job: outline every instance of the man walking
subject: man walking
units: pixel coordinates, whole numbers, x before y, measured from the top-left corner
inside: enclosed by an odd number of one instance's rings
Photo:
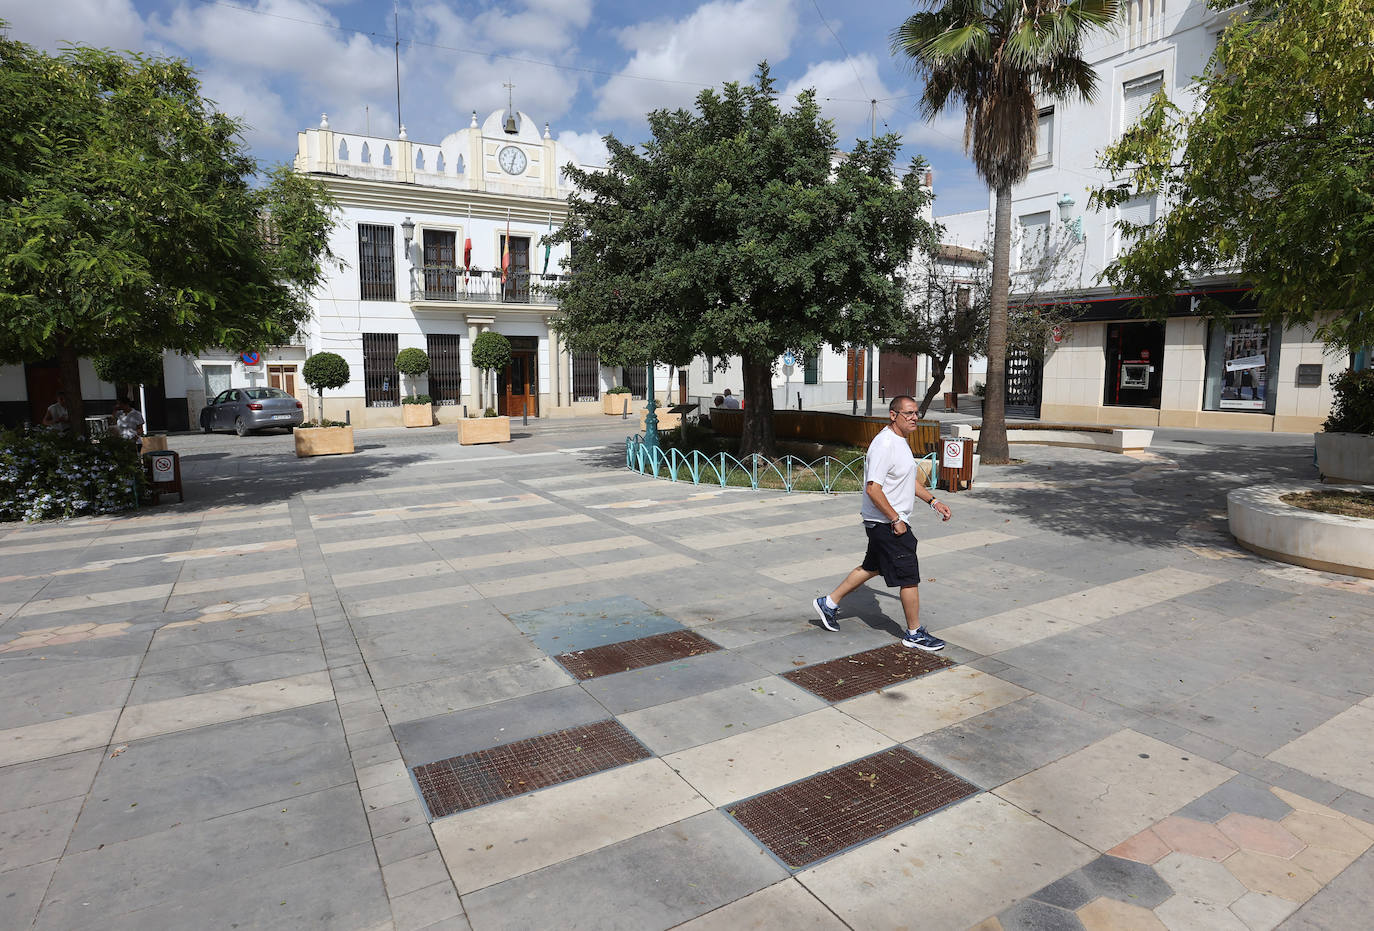
[[[865,485],[861,513],[869,540],[864,560],[827,596],[816,597],[813,606],[826,630],[838,631],[837,612],[839,602],[847,595],[881,573],[887,586],[898,588],[908,631],[902,642],[903,646],[934,652],[943,649],[946,643],[928,633],[919,621],[919,569],[916,551],[917,540],[910,528],[910,516],[918,497],[948,522],[952,511],[917,483],[917,466],[907,439],[916,427],[920,407],[912,397],[904,395],[892,398],[889,409],[890,422],[869,445],[865,465]]]

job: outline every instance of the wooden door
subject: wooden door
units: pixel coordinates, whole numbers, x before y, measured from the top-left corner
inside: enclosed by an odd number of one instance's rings
[[[857,349],[850,348],[847,353],[846,376],[846,400],[864,400],[865,382],[866,377],[865,364],[866,351],[862,349]]]
[[[32,364],[25,365],[25,373],[30,422],[36,425],[42,423],[48,407],[56,401],[57,392],[63,388],[60,370],[55,361],[50,363]]]
[[[268,365],[268,379],[269,387],[279,388],[295,398],[296,395],[296,366],[284,365]]]
[[[900,395],[915,396],[919,357],[914,355],[902,355],[889,351],[884,351],[880,354],[879,365],[879,380],[880,398],[890,398]]]
[[[531,351],[513,351],[510,362],[498,377],[498,413],[512,417],[537,416],[537,390],[536,353]]]
[[[686,369],[679,369],[678,374],[678,404],[685,404],[688,390],[688,374]]]

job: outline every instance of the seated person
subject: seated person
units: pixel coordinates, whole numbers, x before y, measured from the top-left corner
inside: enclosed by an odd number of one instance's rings
[[[724,408],[729,409],[741,409],[741,401],[732,395],[731,389],[725,388],[723,394],[724,398],[723,403]]]

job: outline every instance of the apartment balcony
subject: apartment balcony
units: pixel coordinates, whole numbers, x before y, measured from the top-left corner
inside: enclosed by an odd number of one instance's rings
[[[520,304],[553,307],[558,303],[555,287],[560,278],[557,274],[541,275],[525,272],[513,272],[503,282],[500,270],[465,269],[451,266],[423,266],[417,268],[412,286],[412,303],[437,304]]]

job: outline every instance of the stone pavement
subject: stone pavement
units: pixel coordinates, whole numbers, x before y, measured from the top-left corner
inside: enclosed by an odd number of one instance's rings
[[[819,630],[807,603],[859,559],[857,499],[678,486],[625,472],[619,420],[519,426],[509,447],[459,448],[448,431],[361,431],[355,456],[295,461],[284,437],[179,436],[188,500],[119,518],[0,529],[0,926],[43,929],[266,928],[1345,928],[1366,927],[1374,888],[1374,592],[1369,583],[1266,562],[1234,548],[1225,533],[1224,491],[1257,480],[1313,478],[1310,438],[1159,431],[1155,451],[1137,459],[1063,448],[1016,447],[1025,463],[986,471],[974,493],[946,496],[956,515],[947,525],[920,516],[923,619],[950,642],[945,664],[916,676],[891,655],[901,610],[887,589],[868,587],[842,605],[840,634]],[[806,687],[858,692],[831,700]]]

